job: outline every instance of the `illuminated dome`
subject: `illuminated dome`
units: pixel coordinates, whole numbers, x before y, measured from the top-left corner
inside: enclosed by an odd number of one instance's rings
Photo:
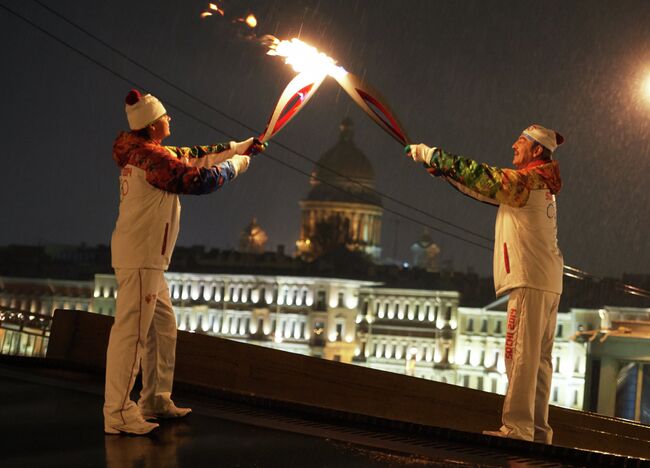
[[[353,138],[353,123],[349,118],[345,118],[340,125],[340,134],[339,141],[320,158],[312,174],[312,188],[307,196],[307,200],[318,201],[334,201],[358,203],[366,203],[381,206],[381,198],[368,189],[374,188],[375,177],[374,170],[370,162],[354,143]],[[341,187],[344,191],[338,190],[330,185]]]
[[[311,188],[306,198],[300,201],[301,213],[301,230],[299,239],[296,243],[297,254],[307,259],[317,258],[342,246],[351,251],[361,251],[378,261],[381,253],[380,245],[382,209],[381,198],[373,191],[375,175],[371,163],[353,142],[353,125],[351,120],[346,118],[341,122],[339,141],[321,157],[312,173]]]

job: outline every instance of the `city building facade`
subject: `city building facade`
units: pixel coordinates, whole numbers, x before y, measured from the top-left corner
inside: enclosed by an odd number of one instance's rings
[[[505,393],[507,386],[503,353],[505,344],[506,314],[503,299],[483,308],[459,307],[459,294],[455,291],[389,288],[378,282],[318,277],[220,274],[197,274],[168,272],[166,276],[175,308],[179,329],[373,368],[501,394]],[[577,409],[583,408],[587,345],[573,338],[577,331],[600,329],[599,309],[572,309],[558,314],[553,359],[552,404]],[[91,311],[114,315],[116,291],[114,275],[96,275]]]

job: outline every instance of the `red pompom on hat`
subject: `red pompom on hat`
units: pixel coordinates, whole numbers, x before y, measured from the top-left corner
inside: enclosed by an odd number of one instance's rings
[[[127,95],[125,101],[125,103],[129,105],[133,105],[138,102],[141,98],[142,96],[140,92],[136,89],[132,89]]]
[[[166,109],[158,99],[150,94],[142,95],[137,89],[132,89],[127,95],[125,99],[125,109],[129,126],[133,130],[139,130],[144,128],[154,122],[167,113]]]

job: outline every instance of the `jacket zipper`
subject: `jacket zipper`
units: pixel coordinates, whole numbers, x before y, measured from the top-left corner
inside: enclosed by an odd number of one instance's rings
[[[161,255],[165,255],[166,252],[167,240],[168,233],[169,223],[166,223],[164,233],[162,248]]]
[[[508,275],[510,272],[510,267],[508,251],[507,247],[507,243],[504,242],[503,246],[503,250],[504,260],[506,272]]]

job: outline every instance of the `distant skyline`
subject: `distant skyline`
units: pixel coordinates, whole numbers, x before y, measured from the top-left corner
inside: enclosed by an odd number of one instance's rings
[[[567,264],[600,276],[620,277],[624,273],[650,273],[648,174],[650,170],[650,101],[641,94],[643,80],[650,74],[650,2],[424,1],[241,1],[222,2],[226,12],[253,12],[258,18],[257,34],[269,33],[283,39],[298,36],[335,58],[344,67],[367,80],[385,96],[415,142],[424,142],[492,165],[511,166],[511,143],[533,121],[559,130],[567,139],[558,152],[564,186],[558,197],[560,246]],[[111,157],[112,139],[127,127],[123,100],[131,85],[0,7],[0,38],[3,42],[3,150],[9,163],[1,173],[0,196],[4,203],[0,244],[109,244],[118,206],[118,171]],[[238,36],[226,18],[199,19],[208,2],[145,1],[92,3],[70,0],[47,5],[178,86],[255,129],[262,130],[276,100],[294,73],[277,58],[267,57],[259,46]],[[370,121],[330,79],[276,140],[315,160],[338,141],[338,123],[348,115],[355,123],[355,141],[374,166],[378,191],[487,237],[493,237],[494,209],[466,198],[404,157],[401,147]],[[309,178],[277,162],[259,155],[244,176],[214,195],[184,198],[179,245],[203,244],[210,248],[236,248],[240,232],[254,216],[269,236],[269,251],[281,243],[290,254],[299,235],[299,202],[309,191]],[[165,144],[184,146],[248,138],[252,132],[197,103],[119,57],[34,2],[2,0],[4,4],[73,47],[161,98],[172,117],[172,135]],[[434,230],[430,234],[441,249],[440,263],[451,262],[454,268],[491,275],[491,253]],[[422,235],[424,227],[386,212],[382,232],[383,256],[410,262],[409,246]],[[271,142],[268,154],[309,174],[314,165]],[[386,199],[383,206],[462,237],[471,237]],[[173,106],[180,107],[221,132],[194,121]]]

